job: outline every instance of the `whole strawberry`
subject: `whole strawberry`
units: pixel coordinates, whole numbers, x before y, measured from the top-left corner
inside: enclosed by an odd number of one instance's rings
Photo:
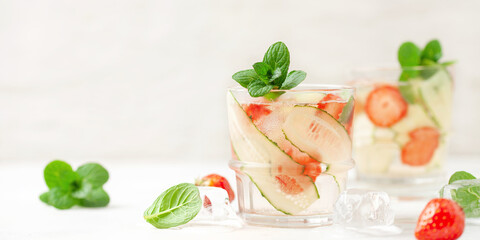
[[[229,183],[226,178],[217,174],[211,174],[199,179],[196,180],[195,185],[200,186],[204,186],[217,187],[222,188],[227,191],[230,202],[232,202],[233,201],[235,196],[233,191]]]
[[[461,207],[453,200],[437,198],[430,201],[420,215],[418,221],[415,231],[416,238],[420,240],[453,240],[459,238],[463,232],[465,224],[465,215]]]

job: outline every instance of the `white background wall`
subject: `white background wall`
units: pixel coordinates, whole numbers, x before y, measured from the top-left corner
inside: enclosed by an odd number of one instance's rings
[[[444,47],[445,59],[458,59],[452,149],[455,154],[480,154],[480,14],[480,1],[473,0],[453,1],[307,1],[209,0],[160,1],[124,0],[43,1],[1,0],[0,5],[0,161],[47,160],[54,158],[96,158],[118,160],[137,159],[199,161],[226,161],[230,155],[226,122],[225,88],[236,84],[229,77],[238,70],[249,68],[255,61],[261,60],[266,48],[275,41],[285,41],[291,52],[292,68],[306,70],[309,83],[335,83],[344,80],[345,72],[354,67],[396,64],[396,50],[402,41],[411,40],[423,45],[432,38],[440,39]]]

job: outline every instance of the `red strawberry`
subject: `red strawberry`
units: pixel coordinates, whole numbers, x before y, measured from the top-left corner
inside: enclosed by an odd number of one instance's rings
[[[270,114],[272,112],[266,105],[258,104],[250,104],[246,105],[243,105],[243,107],[248,116],[253,120],[251,121],[255,121],[266,115]]]
[[[302,152],[297,148],[292,145],[290,146],[284,147],[281,149],[285,149],[285,152],[292,157],[293,160],[300,164],[304,166],[304,170],[303,174],[308,176],[312,178],[313,181],[315,181],[317,176],[321,174],[321,168],[320,164],[317,160],[313,159],[305,153]]]
[[[439,139],[440,135],[438,131],[434,128],[430,127],[422,127],[413,130],[409,133],[410,141],[406,143],[402,150],[401,159],[403,163],[408,165],[415,166],[422,166],[428,164],[433,156],[434,153],[439,144]]]
[[[417,224],[415,231],[415,237],[419,240],[453,240],[459,238],[463,232],[465,224],[465,216],[461,207],[455,202],[451,200],[437,198],[430,201],[420,215]]]
[[[290,176],[281,174],[283,175],[279,175],[275,176],[276,181],[280,186],[281,191],[288,194],[294,194],[292,195],[298,194],[304,191],[304,189],[297,183],[295,179]]]
[[[374,124],[381,127],[387,127],[391,126],[401,120],[406,115],[408,107],[407,102],[403,98],[398,88],[391,86],[387,85],[383,85],[371,91],[367,98],[365,106],[365,110],[369,118],[372,122]]]
[[[342,98],[334,94],[327,94],[318,104],[318,108],[319,108],[325,111],[331,115],[335,118],[338,119],[343,109],[346,104],[345,102],[337,102],[340,101],[344,101]]]
[[[232,202],[233,201],[235,196],[233,191],[227,179],[217,174],[210,174],[196,181],[195,184],[197,186],[204,186],[217,187],[222,188],[227,191],[230,202]],[[206,201],[204,201],[205,205]]]

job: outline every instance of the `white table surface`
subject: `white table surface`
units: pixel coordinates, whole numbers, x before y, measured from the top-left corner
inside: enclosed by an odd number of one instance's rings
[[[414,239],[413,231],[419,214],[429,199],[410,201],[396,201],[392,203],[398,217],[394,223],[403,230],[401,234],[388,237],[380,237],[344,232],[333,226],[305,229],[289,229],[247,226],[237,229],[230,229],[216,226],[208,227],[187,226],[175,229],[157,229],[143,220],[143,212],[156,198],[161,192],[173,185],[183,182],[193,182],[194,178],[214,172],[227,176],[232,183],[235,174],[227,167],[227,162],[223,165],[203,164],[182,164],[182,160],[174,164],[155,164],[145,161],[100,162],[109,170],[110,178],[105,187],[111,198],[109,206],[105,208],[93,209],[75,207],[69,210],[62,211],[46,205],[38,199],[39,194],[47,190],[43,177],[43,168],[49,161],[27,163],[0,162],[0,239],[83,239],[241,239],[373,239]],[[480,176],[480,157],[457,157],[449,158],[448,173],[458,170],[466,170]],[[480,239],[480,226],[467,225],[461,239]],[[74,162],[72,167],[76,168],[80,163]]]

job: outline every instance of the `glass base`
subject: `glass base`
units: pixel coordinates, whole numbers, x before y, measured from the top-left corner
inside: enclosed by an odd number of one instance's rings
[[[423,198],[438,197],[439,190],[446,183],[445,174],[441,174],[422,176],[399,177],[377,176],[365,175],[357,172],[357,183],[355,187],[359,187],[387,192],[389,195],[399,197],[414,197]]]
[[[262,215],[256,214],[242,213],[241,216],[244,221],[248,224],[252,225],[261,226],[277,227],[286,228],[308,228],[324,226],[333,225],[333,214],[323,215],[297,216],[280,216]]]

